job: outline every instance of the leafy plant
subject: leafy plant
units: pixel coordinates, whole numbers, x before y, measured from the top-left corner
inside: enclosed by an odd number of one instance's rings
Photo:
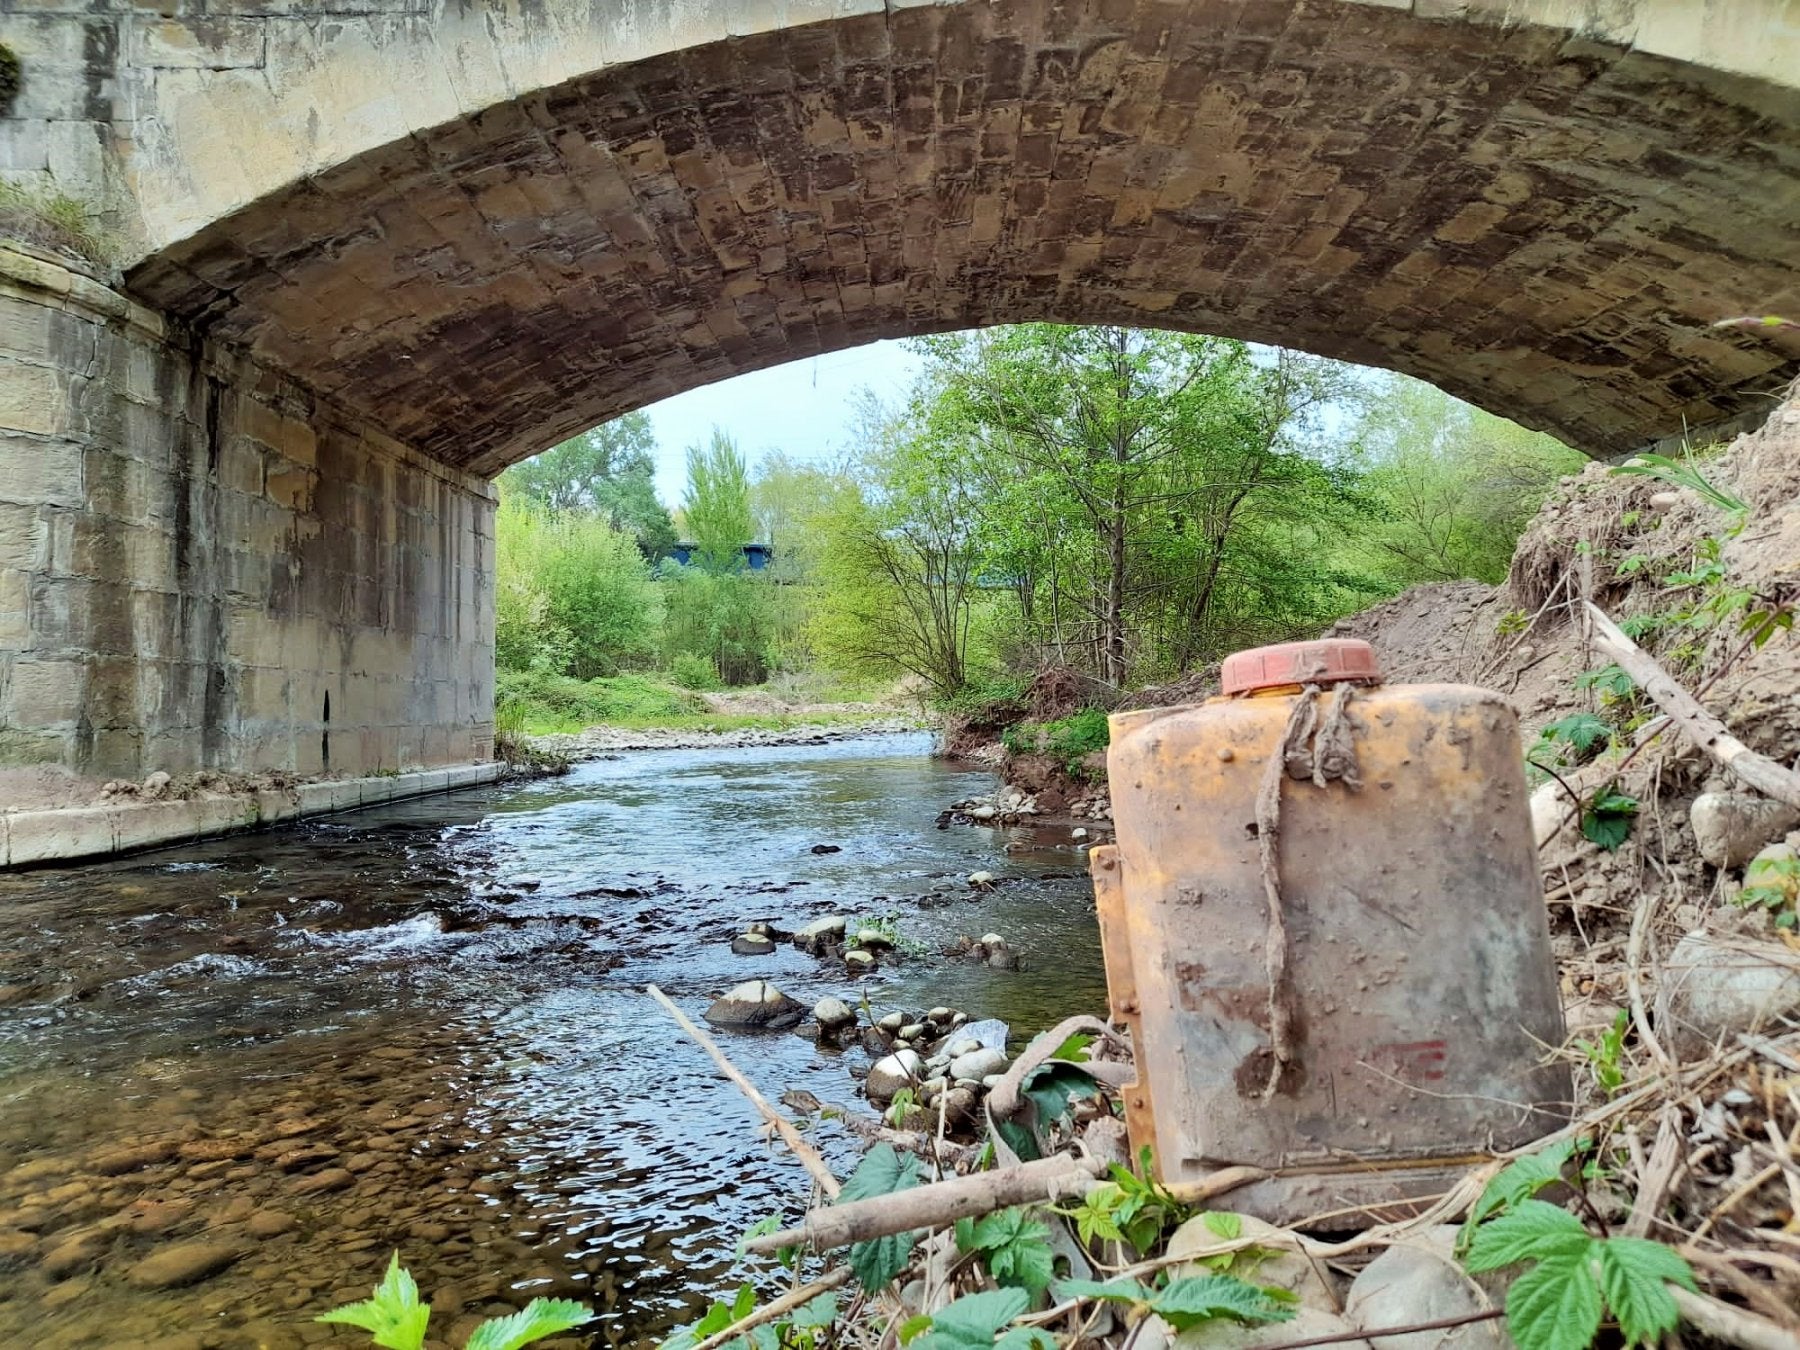
[[[1491,1179],[1472,1207],[1457,1243],[1459,1251],[1465,1250],[1483,1221],[1530,1198],[1549,1185],[1561,1182],[1564,1169],[1577,1153],[1576,1140],[1568,1139],[1549,1146],[1539,1152],[1523,1156],[1510,1163]]]
[[[824,1332],[830,1328],[839,1313],[836,1296],[827,1292],[806,1303],[785,1318],[760,1325],[728,1343],[727,1350],[817,1350]],[[755,1311],[756,1295],[752,1286],[744,1283],[736,1292],[731,1302],[713,1301],[699,1320],[660,1343],[658,1350],[685,1350],[731,1327]]]
[[[1759,856],[1746,867],[1744,888],[1738,893],[1737,902],[1743,906],[1760,905],[1774,911],[1776,926],[1793,929],[1796,925],[1796,905],[1800,898],[1800,859],[1793,856]]]
[[[1257,1286],[1226,1273],[1175,1279],[1161,1289],[1150,1289],[1136,1280],[1124,1279],[1102,1282],[1075,1280],[1060,1282],[1055,1289],[1059,1298],[1094,1298],[1129,1305],[1134,1321],[1149,1313],[1160,1317],[1179,1333],[1211,1321],[1228,1321],[1248,1326],[1292,1320],[1297,1297],[1285,1288]]]
[[[1501,636],[1508,636],[1523,632],[1529,625],[1530,617],[1524,609],[1514,608],[1505,612],[1496,624],[1495,633]]]
[[[1529,1268],[1511,1282],[1505,1304],[1507,1330],[1520,1350],[1582,1350],[1591,1344],[1609,1309],[1627,1346],[1653,1346],[1680,1321],[1678,1307],[1667,1286],[1696,1287],[1688,1263],[1671,1248],[1649,1240],[1625,1237],[1593,1238],[1575,1215],[1537,1199],[1520,1199],[1501,1216],[1485,1221],[1475,1232],[1462,1263],[1473,1274],[1529,1263]]]
[[[1615,663],[1598,669],[1584,672],[1576,677],[1575,685],[1578,690],[1592,690],[1599,693],[1605,702],[1613,702],[1629,698],[1636,692],[1636,685],[1632,677]]]
[[[1609,852],[1616,851],[1629,836],[1639,805],[1638,798],[1616,791],[1616,786],[1610,785],[1593,793],[1584,804],[1580,824],[1582,836]]]
[[[355,1326],[371,1333],[375,1345],[388,1350],[420,1350],[424,1342],[430,1315],[430,1305],[420,1301],[417,1285],[395,1252],[382,1282],[373,1289],[371,1299],[339,1307],[315,1318],[315,1322]],[[513,1350],[591,1321],[590,1308],[570,1300],[534,1298],[518,1313],[479,1324],[465,1344],[465,1350]]]
[[[1748,513],[1749,507],[1743,500],[1712,483],[1695,467],[1691,454],[1678,461],[1655,453],[1642,453],[1625,464],[1612,469],[1612,473],[1650,477],[1693,492],[1714,507],[1739,521]]]
[[[840,1203],[873,1198],[913,1188],[919,1184],[917,1158],[910,1154],[901,1155],[890,1144],[882,1143],[869,1151],[843,1187],[839,1199]],[[917,1239],[916,1230],[858,1242],[848,1249],[848,1263],[864,1289],[874,1291],[885,1285],[904,1269]]]
[[[968,1350],[972,1347],[993,1347],[997,1350],[1055,1350],[1055,1340],[1040,1329],[1020,1327],[1008,1329],[1008,1324],[1025,1311],[1031,1298],[1024,1289],[1011,1288],[966,1295],[932,1315],[913,1318],[901,1327],[900,1341],[914,1350]]]
[[[1078,1235],[1083,1244],[1103,1240],[1128,1242],[1140,1254],[1152,1251],[1165,1231],[1186,1221],[1193,1212],[1151,1178],[1149,1149],[1140,1151],[1140,1175],[1114,1163],[1110,1169],[1111,1180],[1091,1188],[1077,1207],[1059,1212],[1076,1221]]]
[[[1624,1038],[1629,1025],[1629,1013],[1621,1009],[1608,1029],[1595,1041],[1579,1040],[1575,1046],[1588,1060],[1597,1084],[1603,1093],[1609,1097],[1615,1093],[1623,1083],[1622,1055]]]
[[[1022,1208],[1011,1208],[976,1219],[959,1219],[955,1226],[955,1237],[959,1251],[979,1254],[994,1280],[1004,1286],[1022,1288],[1035,1295],[1048,1287],[1054,1274],[1053,1259],[1048,1227]]]
[[[1591,751],[1609,740],[1613,730],[1610,724],[1595,714],[1585,712],[1571,715],[1546,725],[1540,730],[1539,738],[1542,743],[1567,745],[1578,756],[1584,757]]]

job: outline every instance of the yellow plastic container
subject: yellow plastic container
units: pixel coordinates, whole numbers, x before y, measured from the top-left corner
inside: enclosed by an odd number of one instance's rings
[[[1241,693],[1193,707],[1115,714],[1108,763],[1118,842],[1091,853],[1113,1016],[1133,1031],[1139,1075],[1124,1095],[1134,1145],[1150,1144],[1163,1181],[1195,1180],[1220,1167],[1247,1163],[1275,1176],[1231,1197],[1231,1207],[1285,1223],[1343,1210],[1342,1225],[1432,1194],[1475,1157],[1537,1138],[1569,1120],[1571,1087],[1566,1067],[1548,1058],[1564,1031],[1530,822],[1516,715],[1498,694],[1451,685],[1379,687],[1367,644],[1319,643],[1242,653],[1226,671]],[[1270,1013],[1270,906],[1259,841],[1257,796],[1269,757],[1282,747],[1302,681],[1320,686],[1315,711],[1325,714],[1338,681],[1357,684],[1345,709],[1361,786],[1282,777],[1276,855],[1286,954],[1287,1063],[1267,1092],[1276,1060]]]

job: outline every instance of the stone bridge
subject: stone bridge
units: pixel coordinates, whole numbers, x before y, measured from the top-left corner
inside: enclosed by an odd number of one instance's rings
[[[55,181],[105,226],[110,254],[93,264],[29,244],[6,252],[0,318],[0,763],[43,760],[102,775],[208,767],[369,771],[482,757],[491,739],[491,474],[585,426],[707,381],[880,338],[1027,319],[1127,322],[1233,335],[1400,370],[1599,455],[1758,416],[1800,367],[1793,333],[1712,328],[1730,315],[1800,311],[1800,0],[365,0],[43,1],[0,18],[20,79],[0,124],[0,168],[15,181]]]

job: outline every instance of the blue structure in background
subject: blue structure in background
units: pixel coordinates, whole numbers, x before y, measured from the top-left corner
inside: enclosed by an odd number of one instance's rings
[[[740,547],[740,552],[748,571],[765,571],[775,555],[772,545],[760,543],[748,543]],[[680,541],[673,546],[669,556],[683,566],[691,565],[692,556],[699,546],[690,541]]]

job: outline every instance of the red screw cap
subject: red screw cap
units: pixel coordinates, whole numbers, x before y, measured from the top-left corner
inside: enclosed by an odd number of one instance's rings
[[[1223,660],[1221,671],[1222,694],[1233,696],[1281,686],[1345,682],[1379,683],[1383,676],[1371,645],[1363,640],[1335,638],[1270,645],[1236,653]]]

